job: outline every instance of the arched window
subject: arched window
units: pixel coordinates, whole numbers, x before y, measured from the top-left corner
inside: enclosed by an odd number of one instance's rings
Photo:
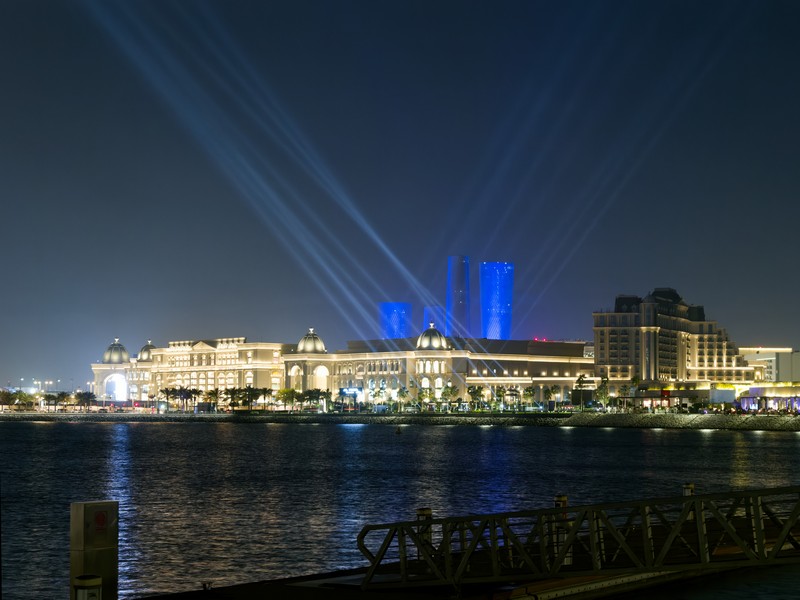
[[[313,384],[313,388],[324,390],[328,389],[330,387],[329,382],[329,371],[327,367],[323,365],[319,365],[314,369],[313,373],[314,379]]]
[[[290,370],[289,375],[289,384],[292,389],[298,390],[302,390],[302,379],[303,373],[301,368],[297,365],[293,365]]]

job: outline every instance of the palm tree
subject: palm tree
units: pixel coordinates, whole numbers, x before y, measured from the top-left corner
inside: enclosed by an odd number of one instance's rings
[[[193,400],[195,397],[201,393],[199,390],[192,388],[188,388],[181,386],[174,390],[174,398],[181,400],[182,412],[187,412],[187,405],[189,400]]]
[[[585,385],[586,378],[585,374],[581,373],[578,377],[575,384],[575,389],[579,391],[580,401],[580,407],[582,413],[584,409],[584,400],[582,391]]]
[[[273,393],[273,389],[271,388],[259,388],[260,395],[264,397],[265,401],[265,408],[266,410],[266,405],[269,403],[272,398]]]
[[[66,409],[67,401],[71,395],[65,391],[61,391],[56,394],[56,410],[58,410],[58,405],[62,403]]]
[[[470,386],[467,388],[467,392],[471,399],[474,406],[472,409],[473,410],[477,409],[479,400],[483,395],[483,386]]]
[[[4,406],[11,406],[14,400],[13,393],[8,390],[2,389],[0,392],[0,410],[5,410],[1,408]]]
[[[427,405],[427,403],[427,402],[432,396],[432,392],[431,388],[418,388],[417,400],[420,406],[421,407]],[[428,407],[426,406],[426,411]]]
[[[292,388],[284,388],[278,391],[277,396],[278,400],[282,403],[284,410],[288,403],[291,407],[290,411],[294,411],[294,404],[297,396],[297,392]]]
[[[203,396],[203,392],[199,389],[195,388],[190,388],[186,390],[187,394],[192,403],[192,411],[196,413],[197,407],[197,399],[202,396]]]
[[[86,410],[96,399],[96,395],[92,392],[88,391],[79,391],[81,392],[76,392],[75,396],[77,400],[78,405],[82,407]]]
[[[397,397],[399,402],[400,412],[401,414],[403,411],[403,405],[408,397],[409,393],[408,389],[404,386],[400,386],[398,390]]]
[[[57,397],[54,393],[45,394],[43,398],[44,400],[46,411],[50,411],[49,407],[52,405],[57,406]]]
[[[596,396],[599,402],[601,402],[604,406],[607,402],[609,395],[609,390],[608,383],[609,381],[607,377],[602,377],[601,382],[596,391]]]
[[[448,383],[442,390],[441,394],[441,398],[442,402],[447,404],[449,413],[451,407],[451,403],[456,399],[458,392],[457,388]]]
[[[629,396],[631,388],[630,384],[623,384],[619,386],[619,396],[623,398],[623,407],[626,400],[626,398]],[[617,409],[618,407],[618,403],[617,401]]]
[[[229,407],[234,408],[238,406],[238,399],[240,398],[242,390],[240,388],[233,387],[225,389],[225,394],[228,399]]]
[[[507,391],[504,386],[498,386],[495,390],[495,397],[497,400],[496,406],[503,407],[504,401]]]
[[[33,406],[33,402],[34,400],[32,395],[20,389],[13,391],[14,403],[18,410],[30,410]]]
[[[252,410],[252,405],[255,399],[261,395],[259,390],[248,384],[242,391],[243,403],[247,406],[248,410]]]
[[[167,387],[160,390],[160,393],[164,395],[166,399],[166,411],[169,411],[170,404],[170,400],[178,398],[178,389],[173,387]]]
[[[205,392],[205,400],[211,404],[213,408],[213,412],[217,412],[217,408],[219,403],[223,396],[223,392],[218,388],[214,388]]]
[[[543,395],[544,399],[548,404],[549,409],[549,403],[555,396],[559,392],[559,387],[554,384],[550,386],[544,386],[543,391]]]
[[[310,389],[305,391],[300,394],[301,404],[310,405],[314,405],[319,409],[320,402],[324,397],[324,392],[320,389],[316,388],[314,389]]]
[[[523,391],[523,399],[527,400],[532,406],[534,398],[535,398],[537,390],[536,386],[531,385],[524,388]]]

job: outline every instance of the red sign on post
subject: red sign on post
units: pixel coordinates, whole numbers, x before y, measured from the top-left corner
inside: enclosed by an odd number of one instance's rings
[[[108,521],[108,511],[96,511],[94,517],[95,533],[100,533],[105,532],[107,527]]]

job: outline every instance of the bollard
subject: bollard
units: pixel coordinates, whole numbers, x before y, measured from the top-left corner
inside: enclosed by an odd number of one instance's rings
[[[119,506],[117,501],[98,501],[96,502],[73,502],[70,506],[70,576],[72,581],[86,581],[78,578],[91,575],[99,580],[102,592],[102,600],[118,600],[118,524]],[[79,589],[73,585],[70,591],[70,600],[79,600],[78,592],[85,593],[82,597],[88,600],[100,600],[100,594],[88,595],[91,590],[85,587]]]
[[[102,600],[102,578],[96,575],[91,575],[87,574],[74,577],[72,581],[75,600]]]

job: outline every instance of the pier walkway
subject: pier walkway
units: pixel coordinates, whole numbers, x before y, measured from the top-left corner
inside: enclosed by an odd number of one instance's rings
[[[434,519],[423,513],[416,521],[364,526],[358,537],[358,546],[370,563],[362,585],[366,589],[443,585],[457,589],[465,584],[488,583],[517,583],[580,577],[648,578],[662,574],[689,575],[724,569],[800,562],[800,487],[793,487],[697,495],[688,486],[684,496],[574,507],[566,506],[566,497],[556,497],[555,508],[502,514]]]
[[[557,496],[554,508],[531,511],[450,518],[435,518],[423,508],[415,521],[365,526],[356,540],[369,565],[364,569],[161,596],[173,600],[189,600],[278,598],[309,600],[397,600],[413,596],[417,600],[451,598],[497,600],[546,600],[550,598],[599,598],[660,584],[736,569],[800,563],[800,486],[699,495],[687,486],[684,496],[573,507],[567,506],[566,497]]]

